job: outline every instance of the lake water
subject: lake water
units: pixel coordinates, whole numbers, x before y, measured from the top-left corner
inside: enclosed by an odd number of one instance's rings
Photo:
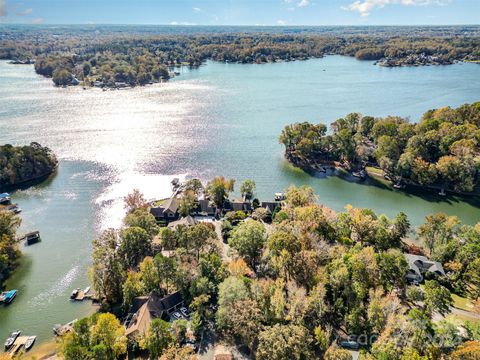
[[[42,233],[42,243],[23,249],[25,255],[22,265],[8,283],[8,287],[20,289],[19,295],[10,307],[0,307],[0,339],[4,339],[9,331],[19,328],[26,334],[38,334],[40,342],[51,338],[53,324],[67,322],[91,312],[89,305],[68,302],[71,289],[88,285],[86,273],[90,260],[91,241],[102,229],[119,226],[123,215],[122,198],[135,187],[140,188],[148,198],[168,196],[170,192],[169,182],[174,177],[200,177],[204,181],[218,174],[236,178],[238,183],[248,178],[255,179],[260,199],[271,199],[274,192],[283,190],[291,184],[312,186],[324,204],[340,212],[346,204],[370,208],[393,217],[400,210],[407,213],[413,226],[421,224],[426,214],[441,212],[459,216],[464,222],[472,224],[480,219],[479,203],[429,195],[415,195],[375,186],[368,182],[361,184],[336,177],[315,178],[291,167],[283,159],[283,150],[277,139],[281,130],[286,124],[297,121],[330,122],[353,111],[376,116],[399,115],[417,120],[425,110],[447,105],[455,106],[480,100],[480,65],[460,64],[441,67],[383,68],[347,57],[332,56],[310,61],[257,65],[225,64],[210,62],[196,70],[182,70],[182,75],[168,83],[122,91],[83,90],[79,88],[54,88],[49,80],[35,75],[32,66],[11,65],[0,61],[0,143],[23,144],[36,141],[53,149],[60,159],[59,173],[45,183],[13,194],[13,200],[21,205],[23,222],[21,232],[37,229]]]

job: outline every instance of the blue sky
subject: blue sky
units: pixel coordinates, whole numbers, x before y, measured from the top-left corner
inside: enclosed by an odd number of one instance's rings
[[[421,24],[480,24],[480,0],[0,0],[0,23],[88,24],[160,24],[231,25],[398,25]]]

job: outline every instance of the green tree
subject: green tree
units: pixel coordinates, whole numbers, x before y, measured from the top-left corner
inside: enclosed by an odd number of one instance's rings
[[[174,343],[174,339],[172,335],[169,323],[163,320],[159,319],[154,319],[150,324],[149,328],[145,337],[140,345],[143,349],[147,350],[151,358],[155,359],[161,356],[165,351],[168,348]]]
[[[234,190],[234,179],[226,179],[223,177],[217,177],[207,183],[206,191],[214,203],[219,209],[223,209],[223,205],[228,197],[228,194]]]
[[[257,351],[257,359],[262,360],[307,359],[312,358],[311,343],[312,345],[313,340],[307,330],[304,326],[290,324],[286,325],[277,324],[267,328],[259,334],[259,343]]]
[[[453,300],[450,291],[444,287],[434,280],[430,280],[425,282],[424,291],[424,301],[426,309],[430,312],[435,311],[443,315],[447,314],[451,311],[450,308],[453,304]]]
[[[112,314],[109,313],[99,314],[95,324],[91,328],[91,346],[102,345],[106,350],[107,359],[115,359],[126,353],[127,347],[127,339],[125,335],[125,329],[117,318]]]
[[[52,79],[56,86],[62,86],[71,84],[72,79],[72,75],[70,71],[70,70],[63,68],[59,68],[54,71],[52,75]]]
[[[310,205],[314,203],[316,199],[312,188],[306,186],[296,187],[292,185],[287,189],[286,196],[286,201],[289,206],[294,208],[299,207]]]
[[[151,255],[151,241],[147,232],[143,229],[139,227],[127,227],[129,228],[122,229],[120,233],[120,244],[118,248],[118,254],[125,269],[136,268],[137,266],[146,256]]]
[[[196,197],[195,193],[193,191],[187,190],[182,195],[180,199],[179,204],[178,210],[180,215],[185,217],[190,215],[193,213],[197,206]]]
[[[229,241],[229,245],[236,250],[239,256],[243,257],[250,267],[255,270],[257,265],[265,243],[266,241],[266,232],[263,224],[253,220],[249,220],[242,223],[232,231]]]
[[[240,191],[242,195],[245,199],[250,200],[253,198],[256,189],[256,185],[254,181],[252,180],[246,180],[241,184],[240,189]]]
[[[110,229],[103,232],[99,238],[93,241],[92,264],[89,272],[95,292],[100,299],[104,299],[108,302],[113,303],[120,302],[122,294],[122,286],[125,275],[120,259],[117,253],[118,243],[118,233],[114,230]]]
[[[145,209],[141,208],[134,211],[126,216],[124,222],[126,226],[131,227],[137,227],[141,228],[147,232],[150,237],[153,237],[158,234],[159,228],[156,223],[155,217]]]

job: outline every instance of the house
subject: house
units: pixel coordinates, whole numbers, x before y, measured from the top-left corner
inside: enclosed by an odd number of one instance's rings
[[[189,215],[173,222],[169,223],[168,228],[169,228],[173,230],[174,229],[178,226],[184,226],[188,227],[193,226],[199,222],[194,218],[191,216]]]
[[[214,216],[216,215],[216,207],[211,205],[209,200],[207,199],[199,199],[198,202],[197,212],[199,215]]]
[[[168,321],[170,315],[183,305],[184,301],[179,291],[162,298],[157,293],[152,293],[148,296],[143,296],[134,298],[129,315],[124,323],[126,330],[126,337],[132,337],[143,336],[147,331],[152,320],[156,318],[160,318]]]
[[[438,276],[445,276],[445,273],[442,264],[438,262],[429,260],[427,257],[419,255],[409,254],[404,254],[409,266],[409,269],[406,277],[408,280],[422,282],[424,277],[424,274],[428,273],[432,273]]]
[[[178,201],[175,197],[171,197],[171,198],[167,200],[162,204],[158,206],[154,206],[150,208],[150,213],[155,217],[157,221],[163,221],[170,222],[178,219],[179,215],[178,210]]]
[[[226,206],[226,210],[237,211],[242,211],[246,213],[248,213],[252,211],[252,207],[250,202],[246,201],[230,201],[232,202],[228,202]]]
[[[261,202],[261,207],[267,209],[267,211],[272,215],[277,207],[281,208],[282,204],[281,202],[277,201],[273,201],[271,202]]]

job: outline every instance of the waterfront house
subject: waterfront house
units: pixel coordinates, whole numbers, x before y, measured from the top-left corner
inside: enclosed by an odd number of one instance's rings
[[[162,221],[169,222],[177,220],[179,216],[178,209],[178,200],[174,197],[170,198],[160,205],[156,206],[152,206],[150,209],[150,213],[155,217],[158,222]]]
[[[282,207],[282,203],[278,201],[272,201],[268,202],[261,202],[261,207],[266,209],[270,214],[273,214],[275,210],[277,207],[280,208]]]
[[[150,324],[153,319],[158,318],[168,321],[171,314],[184,305],[184,301],[180,293],[178,291],[162,298],[157,293],[152,293],[148,296],[142,296],[134,298],[130,312],[124,323],[126,330],[126,336],[133,338],[140,337],[144,335],[148,329]]]
[[[429,260],[427,257],[419,255],[409,254],[404,254],[409,266],[409,269],[406,278],[411,281],[416,281],[420,282],[423,281],[424,276],[427,272],[438,276],[445,276],[445,273],[442,264],[438,262]]]
[[[207,199],[201,199],[199,200],[198,201],[197,214],[202,215],[211,216],[215,216],[216,214],[216,207],[211,205],[209,200]]]
[[[235,201],[229,201],[226,203],[225,210],[230,211],[242,211],[246,213],[250,213],[252,211],[252,207],[250,202],[246,201],[237,200]]]

